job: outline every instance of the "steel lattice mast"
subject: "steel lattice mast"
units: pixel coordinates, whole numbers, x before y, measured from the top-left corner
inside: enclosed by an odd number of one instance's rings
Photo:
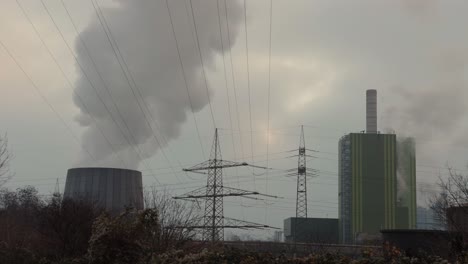
[[[202,219],[195,219],[195,225],[188,227],[180,227],[183,228],[199,228],[203,230],[202,235],[204,241],[209,241],[213,242],[224,241],[224,228],[272,228],[270,226],[224,217],[223,206],[223,198],[229,196],[246,196],[246,198],[253,198],[248,195],[260,195],[270,197],[276,197],[262,194],[255,191],[249,191],[223,186],[223,168],[246,166],[259,167],[240,162],[226,161],[222,159],[218,135],[218,131],[216,128],[214,140],[209,160],[184,170],[185,171],[201,173],[207,174],[207,183],[206,187],[200,188],[178,197],[174,197],[174,199],[205,199],[204,215]],[[207,171],[206,173],[202,171]]]
[[[307,183],[306,150],[305,145],[304,130],[302,125],[301,127],[301,132],[299,148],[298,159],[297,183],[297,188],[296,211],[296,218],[307,218]]]
[[[307,167],[307,157],[314,158],[314,156],[309,155],[305,152],[308,151],[316,152],[313,150],[307,149],[305,143],[304,129],[301,125],[301,133],[300,137],[299,148],[291,151],[298,151],[298,154],[290,157],[298,157],[298,164],[297,168],[287,170],[288,173],[287,176],[297,177],[296,206],[296,218],[294,221],[294,241],[301,241],[305,239],[304,235],[303,228],[306,223],[305,218],[307,218],[307,178],[310,177],[315,176],[318,171]]]

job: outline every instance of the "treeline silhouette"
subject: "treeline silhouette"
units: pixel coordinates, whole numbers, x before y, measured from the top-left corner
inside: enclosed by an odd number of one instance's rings
[[[0,190],[0,263],[30,264],[35,263],[49,264],[56,263],[91,263],[95,264],[124,263],[151,263],[155,256],[176,248],[180,249],[194,237],[195,233],[191,229],[173,228],[188,225],[194,217],[196,212],[192,207],[171,199],[169,195],[153,190],[145,194],[145,201],[149,209],[138,211],[130,209],[119,215],[110,215],[88,202],[68,199],[63,199],[59,193],[47,198],[42,198],[34,187],[29,186],[12,191],[6,189]]]

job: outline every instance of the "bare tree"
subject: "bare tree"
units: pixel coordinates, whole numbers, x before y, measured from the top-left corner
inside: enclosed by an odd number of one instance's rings
[[[198,215],[198,208],[191,203],[172,199],[168,192],[164,190],[159,192],[155,187],[145,193],[145,204],[146,208],[154,209],[157,213],[159,222],[158,226],[159,232],[153,232],[158,235],[152,238],[153,248],[157,248],[159,252],[164,252],[169,249],[179,247],[188,241],[193,240],[196,235],[195,229],[189,228],[194,225],[194,220],[199,218]]]
[[[8,141],[6,133],[4,136],[0,136],[0,187],[4,185],[8,180],[10,180],[13,175],[10,169],[10,162],[12,158],[12,155],[8,147]]]
[[[464,227],[459,225],[460,221],[456,221],[460,214],[468,216],[468,176],[464,175],[449,167],[448,169],[449,175],[447,179],[440,178],[439,182],[440,192],[432,198],[429,201],[431,208],[440,222],[446,224],[451,231],[464,231]],[[455,208],[457,213],[452,213]]]

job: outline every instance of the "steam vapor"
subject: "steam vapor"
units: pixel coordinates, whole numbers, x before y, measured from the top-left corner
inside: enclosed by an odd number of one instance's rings
[[[79,165],[95,165],[94,157],[100,165],[137,168],[142,160],[150,157],[172,140],[179,136],[181,127],[187,119],[192,110],[199,111],[208,104],[213,95],[208,83],[208,93],[202,73],[202,66],[194,34],[194,28],[189,1],[168,1],[186,75],[191,102],[189,101],[177,52],[165,0],[158,1],[115,1],[115,7],[102,7],[100,3],[96,11],[102,10],[101,22],[96,15],[88,27],[80,35],[87,45],[104,81],[102,82],[81,42],[77,40],[76,45],[79,60],[100,96],[80,71],[76,91],[84,101],[85,106],[75,97],[74,102],[81,110],[77,120],[81,126],[86,128],[82,141],[83,148],[90,152],[94,158],[83,152]],[[211,68],[217,56],[221,55],[222,48],[219,36],[217,2],[204,0],[192,2],[204,64],[206,68]],[[242,17],[242,8],[238,1],[227,1],[231,34],[231,44],[224,39],[226,49],[233,45],[237,32],[238,25]],[[110,37],[114,42],[115,54],[106,36],[105,27],[106,21],[110,29]],[[132,77],[136,85],[131,89],[120,64],[128,64],[127,76],[133,86]],[[116,55],[120,51],[124,60],[119,62]],[[226,14],[221,12],[221,22],[225,24]],[[224,5],[224,1],[220,1],[218,5]],[[106,137],[112,145],[106,143]],[[107,84],[109,93],[105,88]]]

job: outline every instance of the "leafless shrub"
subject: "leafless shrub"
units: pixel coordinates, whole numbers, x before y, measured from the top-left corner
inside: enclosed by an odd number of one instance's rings
[[[10,169],[10,161],[11,161],[13,157],[9,149],[7,135],[2,136],[4,137],[0,136],[0,187],[4,185],[6,182],[12,178],[13,174]]]
[[[196,235],[195,229],[191,228],[198,217],[199,210],[193,203],[172,199],[170,194],[166,190],[160,191],[153,187],[151,190],[145,193],[145,202],[146,208],[157,210],[159,225],[159,235],[153,239],[154,247],[158,249],[159,252],[164,252],[170,249],[179,247],[188,241],[193,240]]]
[[[449,226],[452,231],[462,231],[462,227],[457,225],[457,222],[455,218],[458,215],[450,214],[450,208],[456,207],[462,213],[468,215],[468,176],[462,174],[449,167],[448,169],[449,175],[447,179],[440,178],[438,186],[439,185],[441,192],[430,200],[431,209],[434,211],[439,221]]]
[[[79,201],[64,199],[57,194],[50,198],[43,199],[35,188],[31,186],[27,186],[13,191],[5,189],[0,190],[0,244],[7,252],[20,252],[21,254],[15,257],[22,258],[24,252],[28,252],[37,257],[44,257],[55,259],[78,257],[86,253],[88,245],[88,241],[91,235],[91,229],[94,219],[100,213],[91,204]],[[22,263],[17,259],[7,262],[3,262],[0,255],[0,263]]]

